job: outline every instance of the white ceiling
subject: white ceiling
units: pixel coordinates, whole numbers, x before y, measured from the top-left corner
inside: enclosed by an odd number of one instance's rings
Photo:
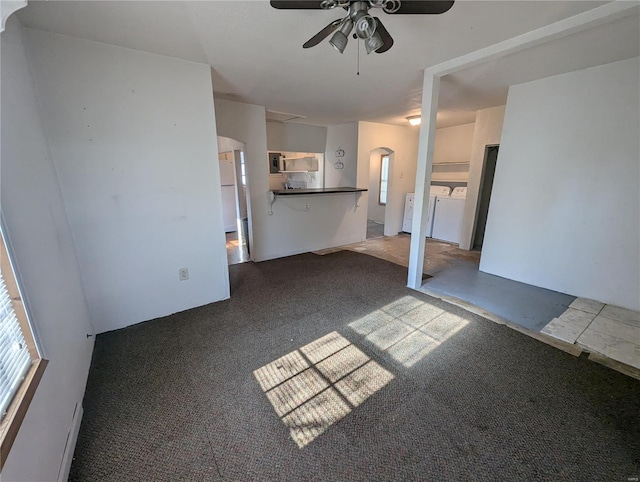
[[[387,53],[366,55],[363,46],[360,53],[360,76],[356,75],[357,63],[357,42],[351,39],[344,54],[340,55],[325,41],[312,49],[302,49],[302,44],[331,21],[343,15],[343,11],[293,10],[275,10],[265,1],[230,1],[159,2],[107,1],[33,1],[17,14],[25,26],[212,65],[215,97],[262,105],[272,111],[300,116],[299,122],[318,125],[331,125],[360,120],[406,125],[405,117],[420,110],[423,69],[593,8],[607,2],[581,1],[497,1],[457,0],[452,9],[441,15],[388,15],[377,9],[372,12],[381,18],[396,43]],[[441,88],[439,126],[473,122],[476,109],[504,104],[509,85],[640,55],[640,30],[637,9],[635,15],[443,78]]]

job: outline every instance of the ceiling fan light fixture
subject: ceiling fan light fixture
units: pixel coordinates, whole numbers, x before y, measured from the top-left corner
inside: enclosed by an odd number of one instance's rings
[[[348,42],[348,39],[346,35],[339,31],[332,36],[329,42],[332,47],[333,47],[342,54],[344,51]]]
[[[339,30],[335,32],[329,42],[332,46],[342,54],[347,46],[348,40],[348,36],[353,28],[353,22],[347,17],[342,25]]]
[[[410,125],[415,126],[417,126],[421,124],[421,115],[411,115],[413,116],[409,116],[406,118],[410,124]]]
[[[275,9],[329,10],[339,8],[347,10],[347,17],[335,20],[325,27],[303,44],[303,48],[307,49],[317,45],[333,33],[335,33],[329,43],[342,54],[348,42],[348,37],[354,27],[356,31],[353,37],[364,40],[368,55],[372,52],[381,53],[387,52],[394,44],[394,40],[384,26],[379,18],[369,15],[369,10],[373,8],[381,9],[385,14],[441,14],[448,11],[456,1],[454,0],[334,0],[270,0],[270,5]]]
[[[367,54],[369,54],[375,51],[384,45],[384,42],[379,33],[375,32],[372,36],[364,40],[366,50]]]
[[[377,24],[373,17],[365,13],[357,18],[354,22],[356,34],[359,38],[364,39],[370,38],[374,33],[376,29]]]

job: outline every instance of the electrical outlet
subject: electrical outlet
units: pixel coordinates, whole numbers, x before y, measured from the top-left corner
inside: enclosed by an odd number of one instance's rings
[[[188,280],[189,279],[189,275],[188,268],[182,268],[178,270],[179,274],[179,279],[182,281]]]
[[[305,204],[305,209],[308,211],[310,208],[310,204],[308,203]]]

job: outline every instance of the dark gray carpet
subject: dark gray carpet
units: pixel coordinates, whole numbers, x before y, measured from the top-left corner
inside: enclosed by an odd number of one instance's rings
[[[539,331],[551,321],[564,313],[569,306],[576,298],[572,296],[493,275],[479,271],[478,264],[461,261],[457,266],[443,270],[435,274],[424,284],[424,288],[434,292],[463,300],[497,315],[503,319],[533,331]]]
[[[75,481],[241,481],[500,480],[625,481],[640,474],[639,382],[585,359],[571,356],[502,326],[406,288],[406,269],[373,257],[346,251],[323,256],[308,254],[256,264],[248,263],[231,267],[232,299],[97,336],[84,404],[85,411],[70,478]],[[286,381],[269,392],[271,397],[282,388],[281,401],[309,408],[315,418],[304,425],[291,419],[300,409],[279,416],[252,372],[270,366],[275,382],[284,380],[294,364],[286,360],[268,364],[292,352],[315,366],[296,375],[312,374],[333,385],[308,401],[305,393],[313,390],[313,383],[299,378],[296,386]],[[303,347],[332,333],[350,345],[330,358],[339,369],[357,370],[338,382],[318,351],[335,352],[333,344],[316,342],[314,351]],[[333,421],[332,425],[301,449],[293,439],[288,426],[308,434]],[[355,377],[364,358],[374,368],[370,377]],[[327,394],[341,391],[336,400],[327,403]],[[429,335],[440,342],[429,345]],[[355,401],[351,394],[365,395]]]

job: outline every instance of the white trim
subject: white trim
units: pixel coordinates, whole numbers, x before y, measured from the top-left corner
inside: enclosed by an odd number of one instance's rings
[[[615,1],[531,31],[453,59],[444,62],[425,69],[425,73],[433,75],[444,76],[533,47],[583,31],[622,18],[636,14],[640,8],[640,1],[615,0]]]
[[[79,432],[83,415],[83,406],[79,401],[75,408],[69,433],[68,434],[66,443],[58,475],[58,482],[67,482],[68,480],[71,466]]]
[[[12,245],[11,237],[5,223],[3,214],[0,207],[0,232],[3,239],[13,274],[24,308],[31,335],[34,341],[38,355],[41,358],[48,359],[46,348],[44,344],[39,336],[37,327],[31,320],[30,314],[32,311],[30,307],[29,298],[23,291],[21,288],[23,285],[19,269],[14,263],[12,255],[14,251]]]
[[[438,108],[438,102],[440,83],[440,76],[430,75],[425,71],[423,86],[422,109],[422,122],[420,128],[416,180],[414,195],[414,215],[412,221],[412,230],[410,246],[407,287],[418,290],[422,285],[424,252],[427,232],[427,208],[431,181],[436,127],[436,116]]]
[[[435,137],[435,118],[437,113],[439,82],[441,77],[536,46],[625,17],[637,14],[640,9],[640,1],[615,0],[615,1],[495,44],[425,69],[422,96],[422,117],[427,121],[422,123],[420,130],[414,202],[414,213],[421,213],[420,217],[414,214],[412,228],[407,287],[418,290],[422,284],[422,275],[426,229],[425,190],[430,185]]]

